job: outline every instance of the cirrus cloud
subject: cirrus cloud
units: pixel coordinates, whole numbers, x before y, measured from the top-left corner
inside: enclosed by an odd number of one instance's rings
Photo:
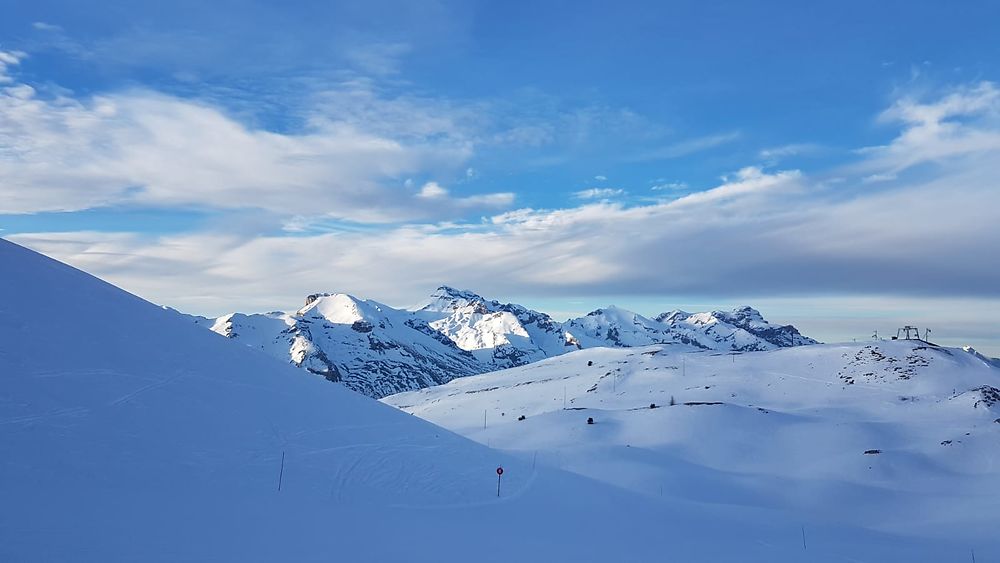
[[[626,192],[622,189],[612,188],[591,188],[574,192],[574,197],[578,199],[606,199],[622,195]]]

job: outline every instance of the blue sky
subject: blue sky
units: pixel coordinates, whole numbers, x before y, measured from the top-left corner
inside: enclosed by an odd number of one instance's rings
[[[991,2],[760,2],[178,2],[170,3],[3,2],[0,22],[0,235],[69,262],[155,301],[200,314],[294,307],[306,292],[345,291],[400,305],[417,301],[442,282],[569,316],[612,302],[649,314],[675,307],[712,308],[747,302],[822,339],[850,339],[912,321],[930,325],[948,343],[969,343],[999,354],[1000,268],[991,257],[999,240],[1000,76],[999,6]]]

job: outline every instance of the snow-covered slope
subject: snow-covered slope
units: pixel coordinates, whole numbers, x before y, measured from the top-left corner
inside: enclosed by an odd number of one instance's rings
[[[590,346],[640,346],[658,343],[675,343],[699,349],[758,350],[815,343],[790,326],[773,327],[749,306],[729,313],[718,312],[693,315],[678,313],[662,315],[662,323],[613,306],[560,324],[546,314],[515,304],[486,299],[474,293],[442,286],[424,304],[407,311],[342,294],[318,294],[307,296],[305,307],[293,313],[231,314],[212,320],[194,317],[195,323],[334,381],[342,381],[353,390],[374,397],[440,384],[459,377],[527,364]]]
[[[1000,368],[973,352],[939,347],[919,341],[883,341],[840,345],[819,345],[751,353],[680,352],[677,345],[584,350],[522,367],[456,380],[443,386],[387,397],[383,401],[483,443],[655,497],[782,510],[824,526],[858,525],[911,538],[961,539],[985,561],[985,550],[1000,558],[1000,488]],[[969,558],[969,550],[948,560]]]
[[[973,348],[969,346],[966,346],[962,349],[978,358],[982,361],[989,364],[1000,368],[1000,358],[992,358],[985,356],[981,354]]]
[[[235,342],[215,337],[183,318],[61,264],[0,239],[0,500],[0,561],[548,561],[651,560],[668,550],[687,560],[791,561],[798,553],[795,541],[780,541],[787,520],[763,524],[752,514],[736,511],[719,514],[709,507],[665,504],[491,450],[318,378],[301,377],[295,369]],[[315,307],[317,315],[342,321],[356,314],[350,303],[333,302]],[[730,546],[712,545],[705,540],[719,529],[730,536]],[[870,543],[887,554],[896,550],[889,538],[879,536]],[[504,466],[502,497],[497,498],[495,466]],[[357,311],[375,323],[377,314],[361,305]]]

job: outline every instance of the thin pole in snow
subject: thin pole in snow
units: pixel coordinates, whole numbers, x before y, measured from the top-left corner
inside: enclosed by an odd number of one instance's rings
[[[566,388],[564,385],[564,397],[563,404],[564,410],[566,407]]]
[[[969,551],[971,551],[972,561],[974,563],[976,563],[976,557],[975,559],[974,549],[973,549]]]
[[[807,549],[806,544],[806,539],[804,529],[804,525],[802,525],[801,528],[803,547],[804,551],[805,550]]]
[[[283,476],[283,468],[285,456],[285,452],[283,450],[282,452],[281,463],[280,467],[279,476],[278,488],[276,489],[280,492],[282,484]]]
[[[535,469],[536,462],[537,456],[537,450],[536,450],[533,455],[532,468],[533,472]]]
[[[488,411],[484,410],[484,429],[488,428],[487,427],[487,412]]]

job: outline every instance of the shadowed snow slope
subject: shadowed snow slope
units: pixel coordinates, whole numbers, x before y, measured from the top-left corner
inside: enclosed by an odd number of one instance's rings
[[[976,550],[981,559],[1000,556],[1000,489],[1000,369],[977,354],[916,341],[807,346],[751,353],[678,352],[675,346],[583,350],[522,367],[455,380],[446,385],[387,397],[385,402],[495,448],[670,502],[679,501],[772,509],[804,522],[807,530],[851,526],[942,542],[959,541]],[[969,558],[966,554],[949,556],[949,561]]]
[[[234,341],[218,338],[171,312],[152,305],[88,275],[0,239],[0,500],[0,561],[641,561],[662,560],[668,552],[678,561],[800,561],[799,523],[778,512],[679,501],[668,503],[497,452],[284,364]],[[965,546],[936,541],[902,543],[894,536],[828,526],[811,537],[810,561],[840,561],[859,553],[873,561],[899,556],[909,560],[944,560]],[[505,466],[502,497],[496,497],[496,464]]]

